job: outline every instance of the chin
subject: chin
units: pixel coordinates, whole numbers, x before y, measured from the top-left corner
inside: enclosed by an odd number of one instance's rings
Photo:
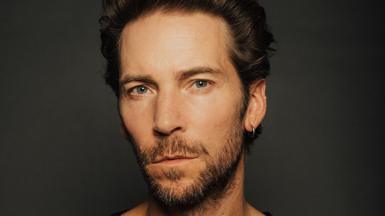
[[[170,208],[181,208],[185,209],[187,208],[191,208],[201,203],[204,197],[201,187],[193,183],[189,183],[186,181],[182,181],[182,183],[161,184],[156,187],[156,190],[152,190],[152,195],[157,202],[162,206]]]
[[[181,179],[176,181],[174,181],[166,180],[158,183],[159,187],[159,189],[165,192],[167,191],[168,193],[177,199],[182,199],[186,194],[186,192],[190,189],[188,188],[196,187],[193,180],[184,178]]]
[[[201,174],[196,172],[194,176],[190,173],[187,173],[180,170],[171,169],[166,171],[161,172],[161,177],[157,171],[154,175],[151,175],[149,179],[151,193],[154,199],[162,206],[170,207],[175,208],[190,208],[198,204],[202,201],[203,197],[203,188],[202,179],[200,178]]]

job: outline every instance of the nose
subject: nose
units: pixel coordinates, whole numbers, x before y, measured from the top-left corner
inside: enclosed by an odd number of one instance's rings
[[[184,131],[185,127],[184,120],[181,114],[183,109],[181,101],[178,95],[170,93],[164,93],[158,95],[155,106],[154,115],[154,121],[153,130],[155,135],[163,137],[172,135],[173,134]]]

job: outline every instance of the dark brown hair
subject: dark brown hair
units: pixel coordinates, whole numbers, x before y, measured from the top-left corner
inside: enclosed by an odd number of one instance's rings
[[[101,26],[100,30],[102,43],[101,50],[103,55],[107,61],[107,67],[104,77],[106,82],[113,90],[118,97],[120,93],[119,84],[119,49],[118,44],[121,33],[126,24],[152,12],[158,11],[169,12],[177,11],[189,13],[196,12],[202,12],[222,18],[226,22],[229,27],[232,38],[233,46],[230,51],[229,55],[233,64],[236,69],[243,84],[244,96],[244,102],[247,103],[249,97],[248,92],[249,86],[253,83],[266,77],[269,73],[270,68],[269,57],[270,51],[274,51],[270,46],[274,39],[267,26],[264,8],[260,6],[257,0],[103,0],[103,12],[99,22]],[[256,134],[258,135],[262,127],[258,127]]]

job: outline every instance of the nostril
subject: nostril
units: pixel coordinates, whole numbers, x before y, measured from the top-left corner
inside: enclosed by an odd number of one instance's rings
[[[154,136],[162,138],[168,136],[166,133],[160,131],[155,129],[154,131],[153,129],[154,135]]]
[[[158,137],[164,137],[169,136],[174,133],[182,129],[181,127],[176,127],[174,128],[169,129],[165,130],[167,129],[154,128],[153,131],[154,135]]]

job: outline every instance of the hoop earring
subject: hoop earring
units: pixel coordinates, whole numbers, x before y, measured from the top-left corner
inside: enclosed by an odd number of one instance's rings
[[[250,138],[254,138],[255,136],[256,129],[253,127],[251,132],[249,132],[249,136]]]

